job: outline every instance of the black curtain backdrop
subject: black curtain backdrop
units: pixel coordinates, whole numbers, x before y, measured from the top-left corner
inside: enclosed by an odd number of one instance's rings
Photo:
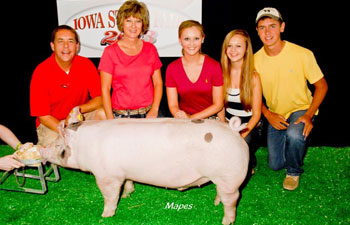
[[[236,28],[246,29],[251,36],[254,52],[260,49],[262,45],[255,29],[255,18],[258,11],[264,7],[270,6],[278,8],[286,23],[286,29],[281,38],[308,48],[313,51],[329,85],[329,91],[325,100],[321,106],[319,115],[316,119],[314,128],[309,145],[320,146],[350,146],[348,114],[349,95],[347,91],[348,72],[347,67],[343,59],[347,44],[345,38],[348,23],[343,12],[346,6],[343,2],[289,0],[279,1],[269,1],[265,0],[255,1],[246,1],[224,0],[219,1],[203,0],[202,7],[202,21],[206,35],[202,51],[219,61],[222,41],[228,32]],[[11,129],[22,142],[36,142],[35,119],[30,117],[29,102],[29,89],[31,76],[36,66],[51,54],[49,43],[52,30],[58,25],[56,0],[37,0],[35,1],[8,1],[2,5],[3,13],[1,25],[2,49],[3,56],[1,60],[2,69],[1,76],[1,118],[0,123]],[[165,116],[170,116],[164,91],[161,110]],[[164,79],[166,66],[176,58],[160,58],[163,64],[162,73]],[[99,59],[95,57],[92,61],[98,67]]]

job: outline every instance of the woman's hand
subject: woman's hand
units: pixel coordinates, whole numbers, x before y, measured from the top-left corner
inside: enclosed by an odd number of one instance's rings
[[[174,118],[184,119],[189,118],[191,118],[186,114],[187,113],[181,110],[179,110],[179,111],[175,113]]]
[[[152,107],[148,112],[146,115],[146,118],[157,118],[158,116],[158,110],[157,110]]]
[[[15,168],[24,167],[25,165],[18,161],[15,155],[6,155],[8,156],[1,157],[0,160],[0,169],[2,170],[9,171]]]

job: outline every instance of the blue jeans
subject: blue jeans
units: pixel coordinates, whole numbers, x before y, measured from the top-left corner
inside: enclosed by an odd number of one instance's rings
[[[274,170],[279,170],[286,167],[287,175],[298,176],[304,172],[302,168],[306,147],[306,141],[303,135],[304,123],[294,124],[300,116],[305,114],[306,110],[294,111],[286,121],[290,124],[286,130],[277,130],[268,123],[267,132],[267,143],[269,155],[268,160],[270,168]]]

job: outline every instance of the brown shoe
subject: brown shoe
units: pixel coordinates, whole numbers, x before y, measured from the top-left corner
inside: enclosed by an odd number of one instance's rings
[[[298,187],[299,181],[300,176],[295,176],[287,175],[285,179],[284,180],[283,184],[283,188],[290,191],[294,190]]]

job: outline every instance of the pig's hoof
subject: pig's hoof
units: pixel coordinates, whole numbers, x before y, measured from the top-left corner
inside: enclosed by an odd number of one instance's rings
[[[120,197],[125,198],[127,198],[131,196],[131,193],[129,193],[123,192],[122,196]]]
[[[133,188],[131,189],[124,189],[124,190],[121,197],[124,198],[130,197],[131,193],[134,192],[135,189]]]
[[[111,217],[115,215],[115,211],[105,210],[102,215],[102,217]]]
[[[217,195],[214,201],[214,205],[217,206],[219,205],[221,201],[219,195]]]
[[[123,193],[122,194],[122,198],[126,198],[130,196],[132,192],[136,191],[135,190],[133,181],[129,180],[127,180],[124,185]]]
[[[229,225],[234,223],[234,219],[227,219],[225,216],[222,221],[222,224],[225,225]]]

